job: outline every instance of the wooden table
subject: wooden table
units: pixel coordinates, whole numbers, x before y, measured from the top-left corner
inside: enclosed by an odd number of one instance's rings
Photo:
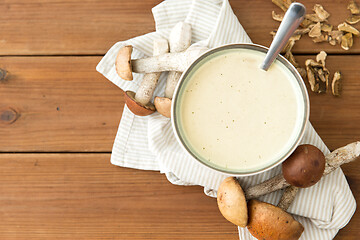
[[[150,9],[161,0],[84,0],[80,1],[64,0],[6,0],[0,2],[0,68],[9,71],[8,79],[0,81],[0,239],[238,239],[237,229],[220,215],[215,200],[204,195],[202,187],[186,187],[173,185],[157,172],[136,170],[116,167],[109,163],[112,145],[122,113],[124,102],[122,91],[95,71],[95,67],[103,55],[115,42],[154,31],[154,23]],[[322,49],[329,53],[327,65],[331,72],[341,70],[344,76],[344,91],[340,98],[310,93],[311,103],[311,122],[331,150],[356,140],[360,140],[360,41],[356,38],[352,49],[346,52],[338,46],[334,47],[327,44],[315,44],[305,36],[295,47],[296,58],[303,63],[305,59],[311,58]],[[271,40],[270,32],[279,24],[271,19],[271,10],[281,11],[268,0],[230,0],[231,4],[236,15],[254,42],[268,46]],[[309,11],[315,3],[321,3],[332,15],[329,20],[334,25],[343,21],[348,14],[347,1],[303,0]],[[352,163],[342,167],[358,203],[360,203],[360,163]],[[349,224],[337,235],[336,239],[359,239],[360,223],[360,213],[356,212]]]

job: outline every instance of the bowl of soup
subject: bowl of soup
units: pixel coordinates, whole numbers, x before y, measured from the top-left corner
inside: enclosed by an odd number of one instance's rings
[[[265,56],[268,48],[254,44],[229,44],[209,50],[192,63],[182,75],[174,94],[172,105],[171,120],[174,133],[179,143],[195,160],[208,167],[225,174],[240,176],[253,175],[270,169],[281,163],[295,150],[302,138],[309,118],[309,100],[307,90],[299,73],[285,58],[279,55],[267,72],[259,68]]]

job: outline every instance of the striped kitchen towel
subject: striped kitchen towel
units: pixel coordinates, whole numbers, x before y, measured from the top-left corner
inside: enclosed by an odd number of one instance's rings
[[[215,197],[217,188],[225,176],[201,165],[180,148],[172,132],[170,121],[157,113],[144,117],[136,116],[125,106],[113,148],[111,162],[116,165],[126,167],[149,170],[157,170],[165,174],[171,183],[181,185],[199,185],[203,186],[207,195]],[[98,65],[97,70],[122,89],[136,91],[143,75],[134,73],[134,81],[123,81],[116,73],[114,65],[117,52],[122,46],[131,44],[135,47],[131,58],[139,58],[151,55],[153,40],[160,37],[167,38],[173,26],[181,20],[190,23],[192,27],[192,42],[196,45],[206,46],[210,48],[229,43],[250,43],[251,41],[234,14],[227,0],[167,0],[152,8],[157,31],[125,41],[116,43],[107,53]],[[306,240],[331,239],[335,236],[339,229],[345,226],[352,216],[356,208],[356,203],[342,171],[339,169],[323,178],[317,185],[307,189],[301,189],[288,211],[305,226],[305,230],[301,238]],[[251,186],[280,173],[281,169],[278,167],[264,173],[254,176],[239,179],[243,188]],[[315,131],[309,122],[302,143],[314,144],[326,154],[330,152]],[[281,190],[261,197],[260,200],[275,204],[280,200]],[[162,73],[155,95],[163,96],[166,73]],[[245,228],[239,228],[239,237],[243,240],[254,239]]]

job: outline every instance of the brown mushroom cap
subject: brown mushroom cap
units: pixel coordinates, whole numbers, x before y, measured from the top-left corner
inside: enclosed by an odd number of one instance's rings
[[[312,145],[307,144],[298,146],[297,148],[287,160],[283,162],[282,167],[283,175],[286,181],[292,185],[298,187],[304,188],[309,187],[317,183],[321,178],[323,174],[325,167],[325,157],[323,153],[316,147]]]
[[[305,228],[298,222],[289,214],[280,208],[268,203],[266,203],[256,200],[250,200],[248,203],[249,219],[247,227],[249,231],[252,235],[258,239],[265,240],[295,240],[299,239],[301,235]]]
[[[155,107],[158,112],[162,115],[168,118],[172,117],[171,116],[171,108],[172,100],[168,98],[164,97],[155,97],[154,102]]]
[[[126,91],[124,95],[126,104],[130,110],[132,112],[136,115],[141,116],[146,116],[151,114],[155,112],[156,110],[153,104],[151,103],[149,103],[146,105],[145,106],[135,100],[135,93],[131,91]]]
[[[218,190],[217,195],[217,199],[218,207],[223,216],[229,221],[234,224],[241,227],[245,227],[247,223],[248,219],[248,214],[247,205],[244,193],[238,181],[233,177],[227,177],[221,184]]]
[[[118,53],[116,58],[115,65],[116,71],[117,73],[122,79],[127,80],[133,80],[132,69],[131,59],[131,55],[133,48],[131,45],[129,45],[121,48]]]

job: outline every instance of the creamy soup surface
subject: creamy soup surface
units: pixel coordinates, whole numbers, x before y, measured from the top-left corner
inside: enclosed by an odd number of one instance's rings
[[[179,101],[180,110],[178,112],[182,126],[180,131],[188,148],[192,149],[196,156],[201,160],[211,162],[211,164],[226,170],[239,171],[257,170],[267,166],[272,162],[285,154],[290,145],[296,141],[296,136],[300,131],[304,105],[302,101],[301,91],[295,78],[287,68],[277,61],[272,65],[268,71],[263,71],[259,67],[264,58],[265,54],[253,50],[237,49],[224,51],[206,61],[189,77]]]

